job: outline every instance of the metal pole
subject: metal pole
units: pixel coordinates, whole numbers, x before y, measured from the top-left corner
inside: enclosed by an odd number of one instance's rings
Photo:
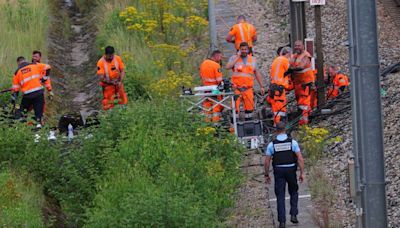
[[[355,41],[357,38],[357,34],[355,31],[356,13],[355,15],[356,4],[354,0],[348,0],[348,19],[349,41],[350,70],[351,80],[351,89],[352,97],[351,95],[352,111],[353,115],[352,116],[353,142],[353,149],[351,153],[348,154],[350,158],[354,157],[354,183],[356,194],[354,199],[355,203],[356,211],[356,228],[362,228],[362,216],[361,193],[361,179],[360,175],[361,169],[361,157],[358,153],[360,147],[360,141],[358,138],[360,125],[358,115],[359,117],[359,108],[357,105],[357,100],[356,98],[360,96],[354,93],[358,92],[357,87],[359,83],[355,76],[357,72],[356,69],[357,67],[355,63],[356,56],[355,47]]]
[[[293,2],[290,0],[290,16],[291,32],[290,39],[291,47],[293,47],[295,41],[300,40],[304,41],[306,37],[306,24],[305,9],[304,2]]]
[[[316,45],[317,63],[316,61],[317,69],[317,89],[318,107],[321,108],[325,103],[325,96],[324,75],[324,71],[323,73],[324,63],[323,46],[322,41],[323,37],[322,36],[322,32],[321,11],[321,6],[317,5],[316,7],[315,5],[315,18],[316,40]]]
[[[353,113],[355,120],[355,127],[354,136],[357,153],[361,166],[360,174],[361,178],[361,185],[362,227],[370,228],[381,227],[387,227],[387,214],[385,184],[384,157],[381,108],[380,85],[378,47],[376,4],[376,0],[352,0],[355,5],[350,5],[352,9],[350,14],[354,13],[351,28],[351,33],[353,41],[352,59],[353,63],[352,67],[353,91],[352,95],[353,107],[357,110]]]
[[[208,0],[208,7],[209,25],[210,43],[210,47],[211,51],[212,51],[216,50],[218,46],[217,39],[216,21],[215,10],[215,4],[214,0]]]

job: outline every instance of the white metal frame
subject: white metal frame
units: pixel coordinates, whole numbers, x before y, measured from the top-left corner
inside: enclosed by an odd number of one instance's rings
[[[226,110],[230,110],[232,113],[234,129],[235,134],[237,137],[237,119],[236,108],[235,95],[232,91],[228,93],[213,94],[211,93],[199,93],[191,95],[181,95],[180,97],[184,100],[191,104],[191,106],[186,110],[189,112],[195,109],[200,109],[207,112],[211,111],[216,107],[219,105],[223,106]],[[209,108],[204,108],[203,106],[203,102],[208,100],[212,102],[214,104]],[[222,96],[224,98],[221,100],[216,99],[217,95],[218,96]],[[228,103],[231,102],[230,104]]]

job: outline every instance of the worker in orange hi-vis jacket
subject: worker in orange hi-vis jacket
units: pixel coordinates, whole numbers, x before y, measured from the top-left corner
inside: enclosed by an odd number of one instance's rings
[[[50,76],[51,66],[48,64],[46,64],[41,62],[42,54],[40,51],[36,50],[35,49],[32,53],[32,63],[34,63],[40,66],[43,70],[42,75],[43,79],[42,80],[44,85],[47,89],[49,91],[49,95],[48,97],[51,102],[52,98],[53,100],[54,94],[52,91],[51,77]],[[46,102],[44,102],[43,109],[43,113],[45,113],[46,107]],[[29,110],[33,109],[33,106],[29,109]]]
[[[244,42],[240,44],[240,52],[236,55],[232,56],[226,66],[226,69],[232,70],[232,75],[231,79],[233,86],[234,92],[238,97],[236,100],[236,111],[239,112],[241,102],[243,102],[245,113],[245,119],[252,119],[255,106],[254,101],[254,92],[253,88],[254,84],[254,80],[255,78],[260,86],[261,93],[264,94],[265,93],[264,86],[263,86],[261,73],[259,71],[257,66],[257,62],[255,57],[249,54],[249,47],[247,43]]]
[[[43,65],[27,62],[23,56],[17,58],[18,68],[13,77],[12,88],[13,92],[12,97],[12,101],[15,105],[19,92],[23,93],[21,104],[22,112],[27,112],[32,106],[35,113],[35,118],[37,122],[37,128],[41,128],[43,123],[42,122],[44,102],[43,70],[44,71]]]
[[[348,76],[345,75],[340,72],[336,66],[329,66],[328,73],[328,82],[327,99],[331,99],[335,98],[342,92],[346,89],[347,89],[349,85],[349,81]]]
[[[299,40],[295,42],[294,49],[293,53],[290,59],[290,67],[293,71],[292,75],[292,79],[294,84],[295,92],[298,108],[302,111],[302,115],[299,122],[299,125],[309,124],[309,116],[312,109],[311,102],[311,93],[315,86],[315,73],[311,65],[311,56],[304,48],[303,41]]]
[[[267,100],[271,105],[271,108],[274,114],[274,123],[285,122],[286,116],[286,107],[287,103],[286,92],[293,89],[293,84],[289,76],[291,72],[290,67],[289,59],[292,53],[291,48],[287,47],[281,48],[280,54],[273,62],[271,65],[270,72],[271,81],[268,95]]]
[[[115,52],[114,48],[108,45],[105,49],[105,55],[98,61],[97,66],[97,74],[100,78],[100,84],[103,89],[103,97],[102,104],[104,110],[108,110],[114,108],[114,102],[117,97],[119,105],[126,105],[128,101],[127,95],[125,92],[124,87],[122,82],[125,77],[125,66],[122,60],[119,56],[114,54]]]
[[[245,16],[241,15],[240,15],[237,20],[237,24],[234,25],[231,29],[226,38],[227,43],[228,42],[236,44],[235,45],[236,50],[239,51],[240,45],[240,44],[244,42],[248,43],[249,47],[249,54],[253,54],[253,46],[255,41],[257,41],[257,35],[256,28],[251,24],[246,22]]]
[[[210,86],[214,85],[218,86],[223,80],[220,62],[222,58],[222,51],[216,50],[212,52],[211,57],[203,61],[203,62],[200,66],[200,76],[204,87],[205,86]],[[213,102],[209,100],[205,100],[203,104],[204,109],[209,110],[205,112],[206,116],[206,121],[218,122],[221,118],[221,113],[223,109],[222,105],[217,105]],[[213,98],[217,100],[222,100],[222,96],[217,96]]]

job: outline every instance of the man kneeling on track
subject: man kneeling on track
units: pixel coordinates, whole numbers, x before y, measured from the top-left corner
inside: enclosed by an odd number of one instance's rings
[[[348,77],[340,72],[336,66],[329,66],[328,70],[327,81],[328,87],[326,99],[333,99],[337,97],[340,94],[347,89],[349,85],[349,81]]]

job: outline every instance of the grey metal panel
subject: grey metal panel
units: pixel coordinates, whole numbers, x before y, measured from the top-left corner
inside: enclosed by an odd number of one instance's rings
[[[353,126],[353,143],[354,153],[356,160],[356,176],[360,183],[356,183],[360,193],[357,199],[361,198],[361,208],[359,201],[356,203],[363,218],[357,222],[357,227],[387,227],[386,196],[385,189],[384,158],[382,127],[380,87],[379,69],[376,4],[375,0],[349,0],[349,35],[352,90]]]
[[[305,7],[304,2],[292,2],[291,0],[290,5],[290,14],[291,34],[291,46],[293,47],[295,41],[298,40],[304,40],[306,37],[306,26]]]

